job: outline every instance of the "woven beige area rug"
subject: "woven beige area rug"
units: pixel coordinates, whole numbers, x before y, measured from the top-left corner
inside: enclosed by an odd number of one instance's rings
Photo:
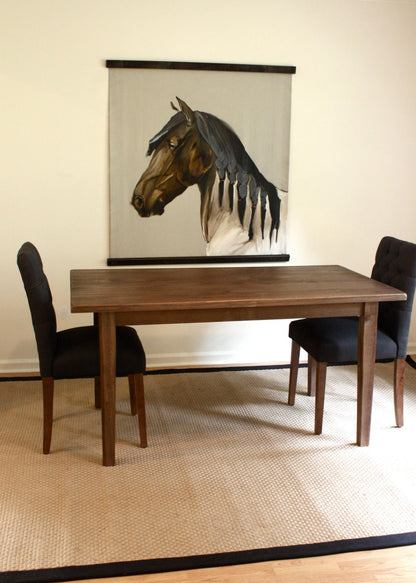
[[[416,542],[416,370],[406,365],[405,402],[405,427],[394,428],[392,364],[378,364],[376,370],[370,447],[356,447],[356,367],[329,367],[322,436],[313,435],[314,399],[306,395],[306,368],[300,368],[295,407],[287,406],[288,368],[145,375],[149,448],[139,449],[137,418],[130,415],[127,381],[117,380],[116,467],[101,466],[101,413],[93,407],[93,380],[57,381],[51,454],[42,455],[42,397],[40,380],[0,382],[0,582],[33,581],[56,581],[128,574],[343,551]]]

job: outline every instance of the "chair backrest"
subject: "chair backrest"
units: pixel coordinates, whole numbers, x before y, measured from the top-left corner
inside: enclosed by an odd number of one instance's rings
[[[29,242],[25,242],[19,250],[17,257],[17,262],[24,285],[28,300],[36,339],[40,368],[41,377],[52,376],[52,364],[56,348],[57,337],[56,320],[56,316],[52,301],[52,296],[47,278],[44,272],[41,258],[35,246]]]
[[[400,302],[380,302],[378,322],[378,327],[390,336],[398,345],[397,358],[405,358],[407,354],[407,346],[416,282],[416,244],[400,240],[393,237],[384,237],[381,241],[377,250],[375,261],[372,272],[372,278],[406,292],[408,300]]]

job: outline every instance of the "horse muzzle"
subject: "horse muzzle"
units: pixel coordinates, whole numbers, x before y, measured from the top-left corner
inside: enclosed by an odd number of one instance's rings
[[[138,213],[142,217],[149,217],[153,215],[162,215],[164,212],[164,207],[162,203],[158,200],[155,201],[151,209],[146,206],[145,201],[143,196],[139,194],[134,194],[132,200],[132,204]]]

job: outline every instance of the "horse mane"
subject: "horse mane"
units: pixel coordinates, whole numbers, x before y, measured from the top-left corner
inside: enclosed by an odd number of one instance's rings
[[[174,115],[170,119],[163,127],[154,137],[149,140],[149,144],[147,152],[148,157],[152,153],[159,145],[170,131],[185,121],[185,116],[181,110]]]
[[[197,127],[202,137],[210,146],[216,157],[216,167],[219,179],[219,203],[222,207],[224,192],[224,182],[227,177],[229,182],[228,193],[230,210],[233,211],[234,193],[234,186],[236,185],[238,197],[238,212],[241,225],[243,224],[248,195],[251,202],[251,216],[249,230],[249,239],[253,239],[253,224],[255,211],[260,197],[261,209],[261,227],[263,239],[266,213],[266,204],[268,199],[271,218],[271,223],[269,235],[271,243],[273,231],[276,230],[276,241],[280,219],[280,200],[275,186],[265,178],[247,152],[244,146],[232,128],[223,121],[211,114],[204,112],[194,111]],[[185,121],[185,114],[179,110],[149,142],[148,156],[154,151],[170,131]]]

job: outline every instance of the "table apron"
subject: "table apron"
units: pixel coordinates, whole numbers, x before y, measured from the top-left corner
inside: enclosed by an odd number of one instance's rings
[[[117,325],[135,325],[212,322],[256,320],[283,319],[314,317],[359,316],[363,313],[364,303],[347,303],[315,305],[296,305],[228,308],[212,308],[206,307],[202,309],[153,310],[145,311],[115,311]]]

